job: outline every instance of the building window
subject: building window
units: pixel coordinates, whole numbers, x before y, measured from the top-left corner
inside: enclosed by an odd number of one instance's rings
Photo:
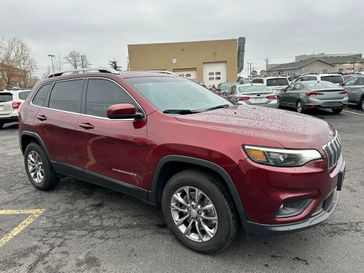
[[[215,72],[215,75],[221,75],[221,72]]]
[[[214,77],[209,77],[210,82],[211,81],[215,79]]]
[[[210,73],[207,75],[212,76],[214,75],[214,72],[208,72]]]
[[[214,79],[218,80],[221,80],[221,77],[217,77]]]

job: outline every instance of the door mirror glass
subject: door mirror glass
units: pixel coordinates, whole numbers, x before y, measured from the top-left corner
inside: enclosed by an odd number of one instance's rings
[[[111,119],[129,119],[133,118],[135,119],[139,119],[143,118],[143,114],[142,113],[138,113],[135,106],[131,104],[125,103],[121,103],[123,104],[118,104],[110,105],[107,109],[107,116]]]

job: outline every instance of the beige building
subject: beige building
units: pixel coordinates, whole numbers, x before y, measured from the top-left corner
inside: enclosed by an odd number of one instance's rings
[[[298,75],[310,73],[344,73],[359,72],[364,71],[364,59],[362,58],[362,54],[358,53],[330,54],[321,53],[319,54],[303,55],[299,55],[295,57],[295,62],[280,64],[268,64],[266,70],[268,75]]]
[[[206,86],[216,85],[221,82],[230,81],[236,81],[238,70],[238,39],[228,39],[224,40],[218,40],[170,43],[140,44],[128,45],[129,63],[129,69],[138,71],[143,70],[165,70],[173,72],[184,77],[204,82]]]

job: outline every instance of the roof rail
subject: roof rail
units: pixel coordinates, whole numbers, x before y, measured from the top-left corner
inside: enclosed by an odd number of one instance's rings
[[[91,68],[87,68],[75,69],[64,71],[54,73],[50,74],[47,78],[51,78],[61,76],[65,74],[75,74],[91,72],[109,73],[116,74],[120,74],[120,72],[114,69],[106,67],[95,67]]]

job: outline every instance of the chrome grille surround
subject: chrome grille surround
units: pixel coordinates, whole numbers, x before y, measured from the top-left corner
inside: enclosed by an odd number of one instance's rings
[[[327,144],[322,147],[325,152],[327,156],[327,159],[329,171],[331,171],[335,166],[339,158],[340,158],[342,145],[341,143],[341,139],[337,131],[335,133],[335,137]]]

